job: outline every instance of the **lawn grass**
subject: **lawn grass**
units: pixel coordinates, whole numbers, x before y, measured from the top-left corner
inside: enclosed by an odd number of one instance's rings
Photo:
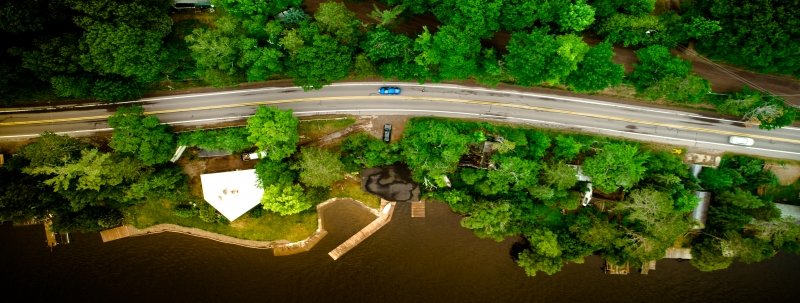
[[[144,228],[158,224],[174,224],[187,227],[191,227],[243,239],[262,241],[289,240],[293,242],[307,238],[315,232],[317,227],[317,214],[314,208],[299,214],[284,216],[265,211],[262,216],[255,218],[246,213],[229,224],[211,223],[204,222],[197,216],[189,218],[182,218],[173,214],[173,202],[164,201],[145,203],[129,210],[130,214],[126,216],[131,224],[138,228]]]
[[[367,192],[361,189],[361,182],[359,177],[348,177],[333,184],[331,188],[330,197],[349,198],[359,201],[372,208],[378,209],[380,206],[380,198],[377,196]]]
[[[342,130],[355,123],[356,119],[352,117],[336,117],[338,118],[306,120],[300,120],[298,127],[298,131],[301,137],[301,141],[305,142],[317,140],[329,134]]]

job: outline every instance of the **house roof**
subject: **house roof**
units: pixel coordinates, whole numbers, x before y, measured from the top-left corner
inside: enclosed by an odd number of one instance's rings
[[[204,199],[229,220],[233,221],[260,203],[264,191],[257,184],[257,177],[254,169],[250,169],[208,174],[201,174],[201,180]]]

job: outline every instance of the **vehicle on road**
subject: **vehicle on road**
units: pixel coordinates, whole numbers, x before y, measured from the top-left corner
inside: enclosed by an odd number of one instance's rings
[[[385,124],[384,127],[383,141],[388,143],[391,140],[392,126],[391,124]]]
[[[265,157],[267,154],[267,152],[265,151],[259,151],[261,152],[247,153],[243,154],[242,157],[243,160],[253,160]]]
[[[734,136],[730,136],[728,142],[731,144],[745,146],[750,146],[754,145],[754,139],[746,137]]]
[[[401,89],[398,87],[380,87],[378,91],[380,95],[398,95],[401,93]]]

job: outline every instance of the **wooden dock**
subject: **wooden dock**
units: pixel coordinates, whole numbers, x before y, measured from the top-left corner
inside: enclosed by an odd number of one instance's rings
[[[424,201],[411,202],[411,217],[414,218],[424,218],[425,216],[425,201],[423,200]]]
[[[683,248],[671,247],[667,249],[665,254],[665,258],[672,259],[692,259],[691,250],[691,248]]]
[[[390,202],[382,209],[379,216],[361,230],[334,249],[328,253],[333,260],[336,260],[370,236],[390,221],[393,213],[396,202]]]
[[[134,227],[127,225],[114,228],[105,230],[100,232],[101,237],[103,242],[106,242],[123,238],[125,238],[137,233]]]
[[[608,274],[622,275],[626,275],[629,274],[630,270],[630,266],[627,262],[623,265],[619,265],[613,264],[607,261],[606,260],[605,272]]]
[[[642,265],[640,273],[646,275],[651,270],[655,270],[656,268],[656,260],[652,260],[643,264]]]
[[[52,231],[52,222],[51,220],[47,220],[44,224],[46,238],[48,246],[52,249],[52,248],[58,244],[58,242],[56,238],[55,232]]]

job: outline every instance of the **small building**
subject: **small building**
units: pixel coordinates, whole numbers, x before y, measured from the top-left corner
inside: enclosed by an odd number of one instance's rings
[[[697,206],[693,209],[691,217],[697,222],[692,228],[696,230],[703,229],[705,226],[708,211],[710,203],[710,193],[703,191],[695,191],[695,196],[699,199]]]
[[[223,150],[210,150],[200,149],[198,153],[198,157],[203,158],[216,157],[227,156],[232,154],[231,152]]]
[[[233,221],[260,203],[264,190],[258,186],[258,179],[254,169],[249,169],[217,173],[205,174],[200,175],[204,199],[230,221]]]
[[[173,0],[173,7],[177,9],[181,9],[202,8],[212,8],[215,6],[211,2],[211,0]]]

